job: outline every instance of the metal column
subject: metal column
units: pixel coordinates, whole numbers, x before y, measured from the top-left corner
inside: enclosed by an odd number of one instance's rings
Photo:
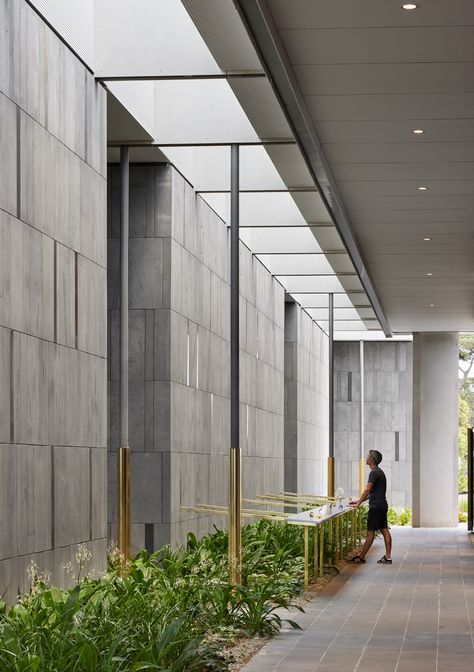
[[[364,341],[361,340],[359,352],[360,358],[360,445],[359,468],[359,494],[362,494],[365,488],[365,443],[364,424],[365,420],[364,411],[364,398],[365,394],[364,387]]]
[[[230,388],[231,418],[229,492],[229,577],[232,584],[240,583],[241,577],[241,462],[240,439],[239,434],[240,422],[239,363],[239,298],[240,294],[239,259],[239,147],[236,143],[231,148],[231,246],[230,253],[231,315],[230,326],[231,330],[230,341],[231,369]]]
[[[334,296],[331,292],[329,295],[329,446],[328,469],[328,497],[334,497],[335,493],[335,469],[334,446]]]
[[[129,240],[129,151],[128,146],[122,146],[120,157],[121,187],[121,261],[120,308],[120,445],[118,453],[118,546],[125,560],[130,557],[130,459],[129,436],[129,307],[128,288]]]

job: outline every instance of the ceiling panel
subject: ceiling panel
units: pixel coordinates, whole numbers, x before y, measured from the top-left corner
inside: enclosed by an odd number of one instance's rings
[[[422,11],[410,12],[404,12],[400,10],[401,2],[382,2],[378,0],[333,0],[299,0],[291,4],[291,11],[289,11],[288,0],[267,0],[278,28],[297,29],[310,29],[347,28],[393,26],[419,26],[458,25],[462,16],[463,25],[474,25],[474,5],[471,0],[449,0],[449,10],[448,12],[446,0],[429,0],[429,12],[424,4]]]
[[[473,118],[474,93],[433,93],[431,94],[356,95],[318,96],[306,96],[305,99],[310,115],[315,122],[323,121],[384,120],[441,119]]]
[[[323,147],[385,311],[395,330],[474,328],[474,106],[474,3],[461,0],[421,2],[416,12],[403,11],[398,3],[340,0],[302,0],[291,7],[283,0],[268,0],[310,116],[323,143]],[[350,286],[352,277],[340,277],[343,286]],[[423,128],[424,134],[413,135],[414,128]],[[429,187],[421,193],[418,186]]]
[[[359,143],[366,143],[413,142],[413,129],[422,128],[425,132],[421,135],[414,136],[417,143],[432,142],[434,138],[438,142],[474,142],[474,119],[418,119],[407,120],[334,121],[336,122],[324,121],[318,124],[319,135],[323,143],[352,143],[355,137]]]
[[[409,181],[389,181],[385,180],[367,181],[354,181],[342,181],[338,182],[340,190],[343,196],[348,198],[352,197],[356,198],[379,197],[391,197],[408,196],[412,197],[417,188],[413,180]],[[435,194],[437,197],[446,195],[467,196],[472,196],[474,193],[474,179],[470,180],[420,180],[415,181],[420,185],[428,186],[430,193],[430,197]]]
[[[395,163],[400,162],[405,163],[412,162],[423,163],[442,162],[471,161],[474,155],[474,142],[445,142],[441,143],[431,142],[418,143],[412,142],[398,143],[349,143],[345,144],[339,143],[324,145],[326,155],[332,163]]]
[[[359,95],[402,94],[446,92],[457,93],[474,91],[474,82],[471,76],[472,67],[470,62],[460,63],[368,63],[354,64],[350,62],[339,65],[293,65],[302,91],[305,96],[316,95],[321,96],[325,95],[352,94]]]
[[[382,25],[375,28],[329,29],[279,29],[292,65],[311,64],[395,63],[446,62],[464,62],[474,60],[474,42],[472,38],[472,27],[463,25],[451,26],[386,27]]]
[[[391,181],[428,179],[439,180],[443,179],[452,180],[474,179],[474,162],[468,161],[466,162],[407,163],[377,163],[369,164],[365,163],[337,164],[332,166],[333,172],[337,180],[341,181],[350,180],[387,180]]]

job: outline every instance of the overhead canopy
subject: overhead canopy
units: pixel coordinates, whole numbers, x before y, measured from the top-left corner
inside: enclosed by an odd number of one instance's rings
[[[116,102],[116,106],[131,109],[135,120],[143,119],[144,135],[140,140],[136,132],[131,139],[131,161],[171,161],[226,223],[230,221],[230,143],[240,143],[240,219],[242,240],[281,283],[293,300],[297,301],[324,330],[328,329],[328,293],[335,293],[335,331],[359,331],[361,337],[369,330],[389,332],[389,327],[350,227],[337,193],[329,194],[325,180],[316,179],[315,171],[267,78],[240,16],[230,0],[183,1],[197,29],[178,0],[143,0],[144,17],[135,18],[128,3],[103,0],[101,14],[110,35],[104,54],[110,54],[99,70]],[[156,25],[159,18],[163,41],[145,35],[138,41],[130,36],[119,45],[113,29],[114,24],[138,23],[145,32],[145,25]],[[126,142],[127,138],[115,136],[111,125],[109,161],[118,161],[118,150],[111,145]],[[174,59],[164,55],[170,29],[174,36],[173,51],[179,50],[179,58]],[[112,56],[120,46],[121,54],[117,61]]]

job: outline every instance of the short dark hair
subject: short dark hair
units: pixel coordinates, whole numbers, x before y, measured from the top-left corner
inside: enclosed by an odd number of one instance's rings
[[[377,450],[370,450],[369,453],[370,458],[374,461],[376,465],[380,464],[382,460],[382,454]]]

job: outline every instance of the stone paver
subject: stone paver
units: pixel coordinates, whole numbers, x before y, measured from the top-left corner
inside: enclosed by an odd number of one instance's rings
[[[474,669],[474,550],[468,538],[465,527],[454,529],[428,529],[394,528],[394,562],[392,566],[377,565],[376,561],[383,553],[383,541],[376,541],[365,565],[349,565],[330,583],[322,594],[316,596],[305,608],[306,613],[296,618],[304,631],[285,630],[272,640],[243,668],[243,672],[462,672]]]

